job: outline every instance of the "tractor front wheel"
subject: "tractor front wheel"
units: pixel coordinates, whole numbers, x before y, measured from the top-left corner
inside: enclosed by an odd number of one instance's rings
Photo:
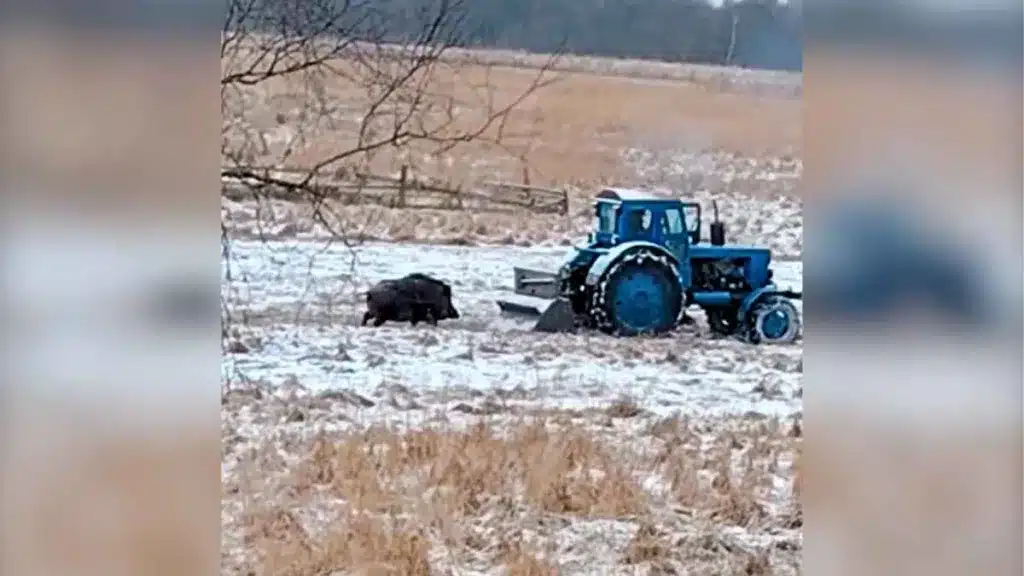
[[[603,332],[622,336],[651,335],[664,333],[675,329],[679,324],[683,310],[682,293],[677,265],[668,257],[651,250],[640,249],[628,253],[614,263],[602,277],[591,293],[590,316],[595,326]]]
[[[748,330],[748,339],[751,343],[780,344],[791,343],[799,337],[801,328],[800,313],[791,301],[783,297],[773,296],[764,299],[755,304],[750,311],[747,318]]]

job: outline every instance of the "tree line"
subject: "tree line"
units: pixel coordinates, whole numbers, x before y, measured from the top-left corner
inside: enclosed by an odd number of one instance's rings
[[[625,58],[653,59],[674,62],[701,63],[784,70],[802,70],[802,21],[799,10],[776,0],[748,0],[735,3],[726,2],[717,8],[702,0],[490,0],[469,6],[467,22],[475,46],[523,50],[548,53],[561,49],[570,53]]]
[[[248,5],[260,5],[259,18],[254,14],[244,20],[250,25],[273,30],[282,26],[293,31],[306,22],[318,29],[306,31],[316,36],[335,28],[370,42],[422,43],[425,34],[440,35],[430,28],[439,15],[443,15],[445,41],[448,45],[584,55],[737,66],[782,70],[802,70],[802,17],[799,9],[777,0],[724,0],[718,7],[701,0],[327,0],[256,0]],[[343,16],[322,30],[318,27],[327,19],[322,15]]]

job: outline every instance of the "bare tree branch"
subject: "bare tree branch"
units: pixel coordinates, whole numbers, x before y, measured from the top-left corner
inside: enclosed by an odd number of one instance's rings
[[[557,57],[537,72],[530,84],[504,104],[497,103],[488,85],[485,104],[473,123],[456,113],[456,97],[433,89],[438,74],[453,69],[444,57],[447,49],[471,42],[465,0],[230,0],[222,38],[223,175],[264,187],[273,186],[294,192],[297,201],[309,202],[316,210],[312,220],[324,227],[325,219],[318,211],[326,200],[314,184],[317,177],[327,173],[347,172],[368,164],[380,151],[425,150],[437,157],[467,143],[484,142],[501,146],[508,135],[511,115],[532,93],[552,82],[546,73]],[[278,119],[277,126],[257,123],[270,87],[295,98],[293,117]],[[277,178],[263,167],[281,167],[302,155],[305,175],[297,181]],[[331,138],[328,132],[343,132],[355,137],[351,140],[310,157],[308,150]],[[357,119],[355,126],[338,117],[345,115]]]
[[[287,191],[295,204],[301,207],[301,228],[326,232],[325,250],[337,241],[353,254],[371,221],[347,222],[316,183],[322,175],[367,173],[375,161],[390,156],[408,166],[417,157],[439,158],[470,142],[494,145],[496,150],[510,150],[504,141],[513,134],[513,113],[531,94],[552,82],[547,73],[558,57],[553,56],[518,93],[496,98],[489,80],[483,87],[460,81],[459,74],[474,68],[457,57],[446,57],[450,48],[472,45],[466,0],[229,0],[221,39],[222,179],[232,179],[252,192],[261,239],[263,219],[279,212],[268,191],[273,188]],[[231,266],[232,216],[222,213],[222,252],[227,283],[244,281]],[[224,306],[221,331],[227,336],[240,318]],[[471,106],[464,106],[465,92],[477,88],[487,95]],[[290,177],[282,177],[277,171],[288,167]],[[237,298],[229,287],[227,298]]]

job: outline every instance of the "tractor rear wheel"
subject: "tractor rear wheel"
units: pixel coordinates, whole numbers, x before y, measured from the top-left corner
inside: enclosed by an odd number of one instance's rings
[[[773,296],[764,299],[755,304],[748,314],[748,340],[752,343],[779,344],[790,343],[796,340],[800,334],[801,324],[799,312],[791,301],[783,297]]]
[[[589,313],[594,325],[603,332],[623,336],[632,336],[644,334],[661,334],[675,329],[679,323],[683,312],[682,292],[678,268],[668,256],[646,249],[638,249],[623,256],[610,267],[592,291]]]

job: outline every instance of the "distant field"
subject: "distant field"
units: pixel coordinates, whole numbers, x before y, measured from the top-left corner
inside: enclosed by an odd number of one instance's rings
[[[392,171],[409,162],[425,174],[459,180],[519,176],[527,169],[534,183],[590,186],[611,180],[621,181],[634,175],[624,164],[623,153],[631,149],[670,153],[724,152],[745,157],[798,157],[801,149],[801,99],[779,95],[778,73],[765,73],[766,80],[760,79],[761,73],[735,72],[712,68],[630,61],[623,64],[603,59],[569,58],[559,69],[588,72],[552,71],[546,75],[553,82],[526,98],[507,122],[501,144],[470,142],[441,157],[432,156],[427,148],[414,146],[377,155],[375,171]],[[455,125],[466,128],[478,124],[490,108],[510,103],[529,89],[545,56],[485,52],[471,57],[503,65],[454,63],[437,67],[426,89],[435,97],[454,99]],[[338,76],[323,87],[323,98],[335,105],[330,121],[322,123],[306,147],[288,161],[292,166],[312,163],[352,144],[367,103],[364,89]],[[269,141],[285,142],[296,132],[301,103],[305,101],[301,86],[283,80],[266,83],[245,96],[250,119],[268,134]],[[742,80],[749,85],[743,92],[729,89]],[[753,86],[769,86],[757,94]],[[346,61],[335,64],[343,70]]]
[[[619,58],[563,53],[553,60],[553,55],[519,50],[477,47],[471,48],[451,48],[444,49],[441,59],[450,64],[496,66],[529,69],[548,67],[555,71],[631,78],[681,81],[710,85],[721,91],[748,92],[798,98],[802,95],[803,74],[799,72],[731,67],[707,64],[666,62],[652,59]],[[400,57],[414,53],[408,48],[397,45],[365,45],[356,43],[354,51],[378,51],[382,48]]]
[[[613,184],[653,186],[703,201],[715,198],[732,208],[730,230],[746,241],[776,244],[787,254],[795,255],[790,231],[800,235],[797,187],[802,171],[801,74],[562,55],[549,70],[542,70],[550,56],[506,51],[452,50],[434,70],[423,90],[436,105],[422,121],[466,131],[480,125],[490,110],[508,105],[527,92],[540,73],[547,83],[520,102],[504,124],[485,131],[485,139],[464,143],[439,155],[433,143],[417,142],[378,150],[360,169],[377,175],[395,175],[406,164],[414,175],[468,187],[487,180],[504,180],[570,189],[570,219],[536,214],[527,219],[481,213],[370,210],[338,205],[325,217],[348,230],[357,229],[371,237],[438,242],[559,242],[583,232],[589,224],[588,204],[597,187]],[[245,121],[261,133],[267,153],[257,161],[279,165],[288,141],[302,141],[282,164],[302,169],[355,145],[360,124],[370,104],[365,88],[343,76],[354,68],[350,60],[331,63],[340,73],[315,90],[328,114],[309,122],[310,88],[298,80],[279,78],[233,96],[231,107],[245,111]],[[274,210],[296,226],[269,223],[263,228],[286,235],[318,231],[301,205]],[[239,215],[235,230],[251,228],[252,219],[231,206],[227,209]]]
[[[666,62],[647,59],[628,59],[569,54],[559,56],[559,63],[556,67],[561,70],[636,77],[659,78],[700,82],[712,78],[730,78],[733,83],[723,83],[737,86],[744,84],[763,87],[776,86],[781,94],[788,92],[799,97],[802,84],[802,73],[775,70],[747,69],[714,65]],[[447,52],[449,57],[482,64],[506,65],[525,67],[538,67],[549,59],[548,55],[515,50],[482,49],[452,49]]]
[[[629,59],[570,54],[561,54],[555,59],[549,54],[532,53],[520,50],[505,50],[485,48],[450,48],[444,52],[444,61],[454,64],[470,64],[528,69],[547,67],[555,71],[639,79],[677,81],[702,84],[722,92],[740,92],[796,98],[802,97],[803,83],[803,73],[785,71],[753,69],[702,64],[666,62],[648,59]]]

